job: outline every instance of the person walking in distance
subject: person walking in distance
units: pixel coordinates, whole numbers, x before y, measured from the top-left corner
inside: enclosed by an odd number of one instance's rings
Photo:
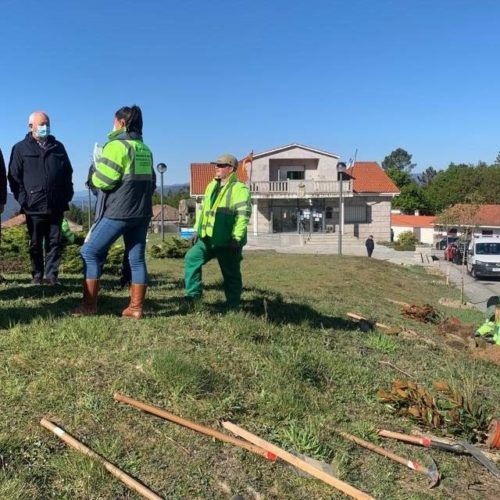
[[[367,251],[368,257],[371,257],[374,250],[375,245],[374,242],[373,235],[370,235],[365,242],[365,244]]]

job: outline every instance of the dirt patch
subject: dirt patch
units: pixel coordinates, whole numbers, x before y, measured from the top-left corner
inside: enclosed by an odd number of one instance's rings
[[[455,335],[461,337],[464,341],[474,336],[474,333],[476,329],[476,325],[463,323],[457,318],[452,316],[444,319],[438,326],[438,331],[442,334],[446,335],[447,334]]]
[[[500,346],[487,344],[482,348],[473,349],[472,354],[474,358],[484,360],[490,361],[500,366]]]
[[[435,324],[439,322],[439,312],[435,308],[428,304],[421,306],[413,304],[409,304],[407,305],[403,305],[402,310],[403,315],[409,318],[422,322],[427,323],[431,323]]]
[[[459,299],[455,299],[443,297],[439,299],[438,303],[443,306],[451,308],[460,309],[474,309],[474,306],[471,305],[467,303],[468,304],[463,304]]]

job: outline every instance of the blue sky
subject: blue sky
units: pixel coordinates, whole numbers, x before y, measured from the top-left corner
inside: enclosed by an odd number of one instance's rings
[[[449,162],[493,161],[500,148],[499,126],[500,36],[500,2],[493,0],[364,0],[337,1],[333,0],[221,0],[63,1],[1,0],[0,31],[3,43],[0,52],[0,147],[8,158],[11,146],[25,135],[28,113],[37,108],[50,112],[53,133],[66,145],[75,169],[75,188],[82,189],[94,142],[104,142],[116,108],[135,103],[144,108],[144,141],[153,149],[155,161],[168,163],[167,184],[187,181],[190,161],[208,161],[226,150],[242,157],[252,149],[257,152],[295,141],[340,154],[346,161],[358,147],[358,159],[380,161],[392,150],[401,146],[411,153],[419,171],[430,165],[443,169]]]

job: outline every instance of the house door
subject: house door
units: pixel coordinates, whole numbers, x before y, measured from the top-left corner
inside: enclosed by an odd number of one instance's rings
[[[296,232],[298,227],[297,208],[295,207],[273,207],[273,232],[281,233],[284,232]]]
[[[300,220],[300,232],[305,233],[316,233],[324,231],[324,220],[325,215],[323,210],[316,208],[313,207],[309,208],[301,209],[299,214]]]

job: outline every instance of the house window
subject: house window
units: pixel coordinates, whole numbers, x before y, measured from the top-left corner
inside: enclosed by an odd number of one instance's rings
[[[331,207],[326,207],[325,212],[325,218],[328,219],[332,219],[333,217],[333,208]]]
[[[288,171],[287,172],[287,180],[303,180],[304,178],[304,171],[294,171],[290,170]]]
[[[283,181],[290,180],[305,180],[305,170],[304,166],[297,166],[281,166],[279,169],[279,180]]]
[[[346,206],[345,208],[344,223],[364,223],[368,222],[367,217],[367,208],[366,204],[361,206]]]

